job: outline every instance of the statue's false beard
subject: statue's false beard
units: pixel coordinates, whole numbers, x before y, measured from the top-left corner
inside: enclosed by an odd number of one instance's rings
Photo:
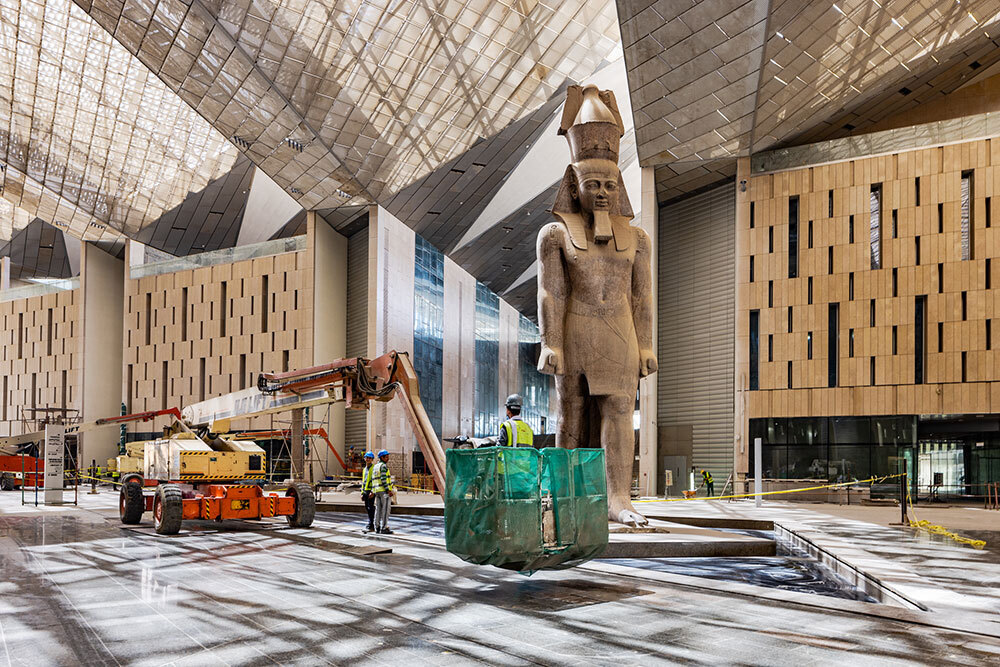
[[[606,243],[611,241],[613,237],[610,214],[608,210],[603,209],[593,211],[594,231],[594,241],[600,243]]]

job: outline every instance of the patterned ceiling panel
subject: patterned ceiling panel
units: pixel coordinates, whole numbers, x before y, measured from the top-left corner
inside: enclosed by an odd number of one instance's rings
[[[0,135],[0,161],[4,166],[3,197],[31,215],[47,220],[81,238],[114,242],[124,234],[133,234],[182,201],[192,189],[198,189],[231,168],[239,152],[162,83],[149,70],[69,0],[0,0]]]
[[[327,209],[382,200],[544,103],[565,80],[591,72],[616,46],[619,31],[613,3],[581,0],[546,4],[538,1],[500,2],[489,0],[402,1],[262,0],[255,2],[182,2],[178,0],[76,0],[108,31],[307,209]]]
[[[63,232],[59,229],[39,219],[35,219],[25,227],[14,234],[10,241],[0,246],[0,257],[10,257],[11,263],[11,280],[23,280],[31,278],[68,278],[73,276]]]
[[[951,0],[844,0],[839,2],[788,0],[658,0],[617,0],[641,164],[656,167],[658,199],[662,203],[733,175],[736,157],[776,147],[812,142],[858,132],[898,113],[955,90],[975,76],[976,70],[1000,62],[1000,0],[962,3]]]

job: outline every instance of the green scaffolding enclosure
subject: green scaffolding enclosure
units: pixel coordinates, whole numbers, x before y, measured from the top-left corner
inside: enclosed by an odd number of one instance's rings
[[[477,449],[450,449],[446,454],[445,526],[447,550],[466,561],[530,573],[537,570],[569,568],[598,556],[606,547],[608,540],[608,513],[604,450],[589,448],[579,449],[490,447]]]

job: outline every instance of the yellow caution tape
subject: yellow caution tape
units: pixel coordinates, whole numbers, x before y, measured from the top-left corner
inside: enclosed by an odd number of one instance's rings
[[[674,498],[652,499],[633,501],[637,503],[666,502],[679,502],[699,500],[722,500],[727,499],[750,498],[761,496],[796,493],[869,483],[879,483],[889,479],[901,477],[903,473],[847,482],[784,490],[757,493],[739,494],[720,496],[709,496],[686,498]]]
[[[966,544],[980,550],[986,546],[986,541],[964,537],[948,530],[942,526],[933,524],[926,520],[916,520],[910,519],[910,526],[919,530],[924,530],[932,534],[944,536],[962,544]]]
[[[933,524],[926,520],[916,519],[909,487],[907,485],[907,503],[909,513],[914,514],[914,518],[909,519],[910,526],[918,530],[924,530],[931,534],[947,537],[961,544],[966,544],[971,546],[976,549],[982,550],[986,545],[986,541],[964,537],[948,530],[941,525]]]

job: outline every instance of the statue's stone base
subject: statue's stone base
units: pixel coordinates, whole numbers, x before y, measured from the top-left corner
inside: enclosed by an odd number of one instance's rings
[[[599,558],[671,558],[776,556],[776,543],[771,540],[656,520],[651,520],[647,526],[635,528],[615,523],[609,524],[609,545]]]

